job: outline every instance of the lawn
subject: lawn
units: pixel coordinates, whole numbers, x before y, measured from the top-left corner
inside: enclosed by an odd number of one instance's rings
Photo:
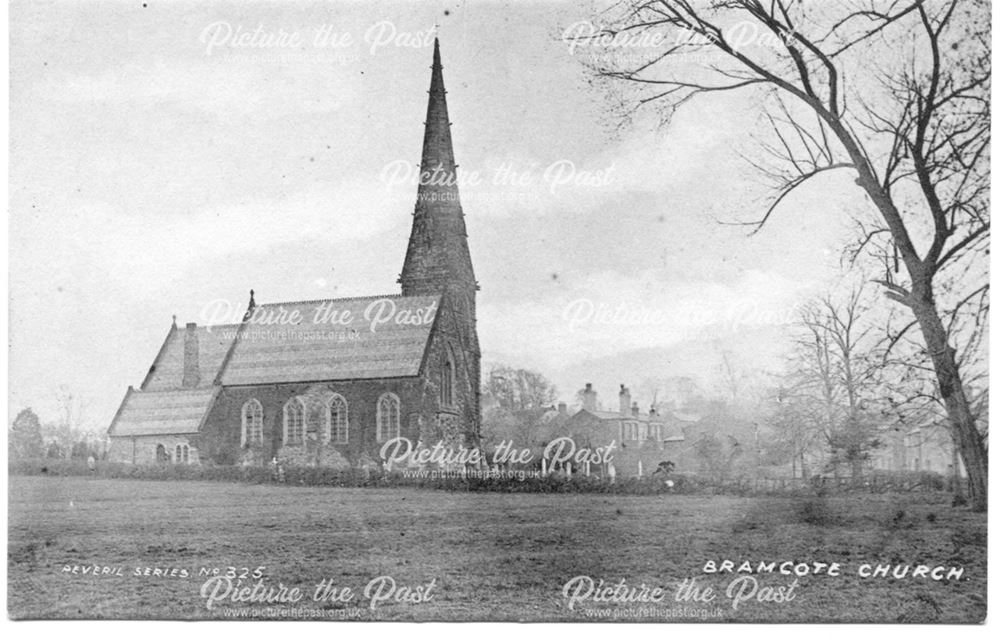
[[[709,621],[979,622],[986,613],[986,519],[939,497],[865,495],[846,498],[788,499],[676,495],[640,497],[587,494],[480,494],[408,489],[360,489],[12,476],[9,483],[8,605],[12,618],[225,618],[247,613],[252,617],[400,620],[694,620],[707,616]],[[840,563],[841,575],[812,574],[798,578],[776,572],[753,574],[758,592],[744,579],[745,599],[735,610],[725,590],[740,574],[705,574],[706,561]],[[861,578],[856,571],[864,563],[963,567],[961,579],[935,581],[928,577]],[[563,585],[579,575],[616,587],[624,579],[632,602],[601,602],[585,598],[585,580],[577,580],[580,598],[570,611]],[[226,573],[231,566],[238,576],[229,595],[285,587],[283,610],[233,601],[225,596],[229,584],[217,576],[200,595],[212,572]],[[677,583],[696,576],[698,587],[710,587],[717,593],[710,603],[676,600]],[[380,576],[391,576],[371,588],[378,601],[372,610],[365,586]],[[314,601],[316,585],[325,580],[332,589]],[[643,586],[663,588],[665,596],[658,600]],[[302,591],[298,602],[287,602],[292,587]],[[205,606],[213,591],[217,598],[212,611]],[[262,566],[260,582],[251,575]]]

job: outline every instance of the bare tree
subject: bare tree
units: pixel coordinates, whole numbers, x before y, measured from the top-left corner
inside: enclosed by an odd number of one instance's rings
[[[827,442],[822,438],[823,430],[815,428],[823,425],[826,417],[826,413],[815,411],[815,399],[810,395],[781,387],[776,391],[771,413],[767,419],[772,429],[765,436],[764,441],[765,459],[772,464],[791,463],[791,474],[793,479],[799,476],[804,479],[809,477],[811,473],[809,462],[813,456]]]
[[[933,365],[920,338],[913,330],[916,322],[911,320],[900,322],[891,318],[885,322],[881,344],[878,349],[887,404],[887,414],[897,425],[906,426],[909,433],[916,427],[919,435],[927,435],[939,448],[947,445],[941,440],[942,428],[949,424],[947,410],[933,382]],[[988,354],[986,318],[989,303],[984,297],[977,296],[961,302],[946,314],[948,335],[963,348],[956,355],[970,405],[984,439],[988,439]],[[949,445],[957,457],[960,448],[953,430],[945,430],[950,439]],[[958,478],[959,466],[957,460],[952,463],[953,474]],[[962,484],[955,482],[953,486],[956,493],[962,494]],[[895,308],[892,312],[896,316],[900,310]]]
[[[496,406],[486,409],[483,414],[483,444],[490,456],[495,448],[503,441],[512,441],[518,449],[528,447],[539,451],[544,444],[544,433],[549,427],[543,418],[555,401],[557,392],[554,385],[539,372],[522,368],[515,368],[502,364],[492,364],[483,382],[482,392],[496,400]]]
[[[499,405],[508,410],[523,410],[544,408],[553,404],[556,397],[556,388],[545,376],[536,371],[520,368],[515,368],[498,364],[491,367],[483,385],[483,392],[492,395]]]
[[[769,162],[754,164],[776,182],[776,192],[761,218],[748,223],[755,232],[763,227],[791,193],[826,171],[850,171],[867,199],[876,224],[866,227],[855,254],[874,248],[886,258],[886,269],[877,279],[888,297],[908,310],[920,334],[954,435],[968,472],[973,509],[987,509],[987,448],[964,383],[958,355],[948,331],[948,314],[938,298],[988,293],[988,284],[975,283],[971,292],[953,290],[967,281],[948,274],[978,270],[980,279],[989,237],[990,47],[990,5],[984,0],[849,0],[805,3],[794,0],[627,0],[602,17],[609,21],[600,37],[642,33],[665,34],[664,45],[642,63],[620,68],[613,61],[596,68],[600,76],[637,88],[641,95],[631,101],[632,106],[661,105],[666,116],[695,97],[758,89],[770,124]],[[745,46],[733,34],[744,33],[748,25],[771,38],[774,46]]]
[[[881,363],[871,354],[878,341],[875,325],[870,321],[863,287],[855,287],[841,301],[832,295],[824,295],[802,309],[785,395],[798,399],[799,416],[810,422],[813,428],[810,432],[819,434],[833,456],[833,464],[848,463],[854,480],[861,478],[864,463],[872,449],[879,444],[876,434],[881,422]],[[794,434],[795,439],[803,440],[800,427]]]
[[[75,446],[82,442],[88,444],[98,450],[104,436],[90,427],[88,417],[89,403],[87,399],[74,393],[69,387],[62,385],[56,390],[55,399],[59,412],[55,419],[43,423],[42,428],[43,436],[50,445],[55,444],[51,452],[59,452],[61,456],[69,456]]]

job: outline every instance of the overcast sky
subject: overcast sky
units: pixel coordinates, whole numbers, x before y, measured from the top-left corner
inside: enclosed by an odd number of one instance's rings
[[[618,385],[671,374],[711,377],[719,349],[733,349],[750,366],[763,365],[779,347],[772,339],[799,301],[833,281],[846,228],[843,207],[822,186],[787,202],[776,223],[754,237],[716,221],[746,219],[760,213],[761,179],[740,157],[759,122],[754,101],[739,95],[689,104],[665,129],[643,121],[619,130],[601,91],[590,88],[581,56],[559,37],[565,28],[591,16],[580,3],[281,3],[17,2],[11,6],[10,412],[31,406],[49,418],[60,385],[87,401],[90,426],[105,429],[129,384],[139,385],[172,321],[205,323],[205,309],[221,299],[242,310],[253,287],[260,302],[396,293],[416,194],[398,170],[419,163],[433,33],[437,25],[472,256],[480,284],[479,327],[484,360],[540,369],[555,382],[566,401],[588,380],[609,396]],[[629,320],[598,318],[599,310],[629,309]]]

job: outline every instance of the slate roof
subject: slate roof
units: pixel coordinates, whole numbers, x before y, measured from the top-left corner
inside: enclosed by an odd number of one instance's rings
[[[171,327],[162,347],[140,388],[145,391],[179,389],[183,374],[184,346],[186,327]],[[239,325],[218,325],[216,326],[201,326],[196,329],[199,346],[199,359],[200,381],[198,387],[211,387],[220,369],[232,343]]]
[[[222,374],[221,382],[224,386],[316,381],[405,377],[418,375],[440,303],[440,296],[406,297],[396,295],[269,304],[257,306],[251,319],[242,326],[240,335]],[[297,322],[287,322],[295,316]]]
[[[129,388],[124,400],[109,429],[109,436],[128,436],[182,434],[197,433],[220,388],[215,387],[161,391],[140,391]]]
[[[222,386],[406,377],[419,374],[440,303],[440,296],[405,297],[395,295],[265,304],[256,306],[252,317],[240,325],[197,327],[200,379],[197,388],[181,388],[186,327],[172,327],[139,391],[130,388],[108,432],[113,436],[132,436],[197,433],[221,386],[214,384],[221,374]]]

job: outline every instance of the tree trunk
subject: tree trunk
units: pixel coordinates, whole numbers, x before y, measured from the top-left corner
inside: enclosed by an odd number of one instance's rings
[[[890,292],[889,297],[910,307],[919,325],[932,361],[953,434],[959,446],[969,479],[969,490],[972,508],[976,511],[985,512],[987,508],[987,456],[985,446],[976,426],[963,385],[954,350],[947,344],[947,334],[937,309],[933,294],[933,280],[937,267],[925,265],[914,247],[901,217],[890,197],[885,193],[872,172],[864,155],[852,137],[836,118],[829,116],[827,121],[847,150],[859,174],[858,183],[866,192],[879,210],[887,224],[912,281],[911,294],[903,299],[898,292]]]
[[[986,448],[969,405],[955,357],[955,350],[947,344],[947,335],[933,300],[930,296],[918,297],[914,290],[914,298],[918,299],[912,306],[934,366],[942,399],[945,405],[954,437],[957,442],[969,479],[970,502],[974,511],[983,512],[987,511],[987,490],[988,464]]]
[[[861,485],[863,474],[863,460],[860,446],[852,442],[850,456],[851,478],[853,485]],[[852,439],[856,439],[857,435],[852,435]]]

